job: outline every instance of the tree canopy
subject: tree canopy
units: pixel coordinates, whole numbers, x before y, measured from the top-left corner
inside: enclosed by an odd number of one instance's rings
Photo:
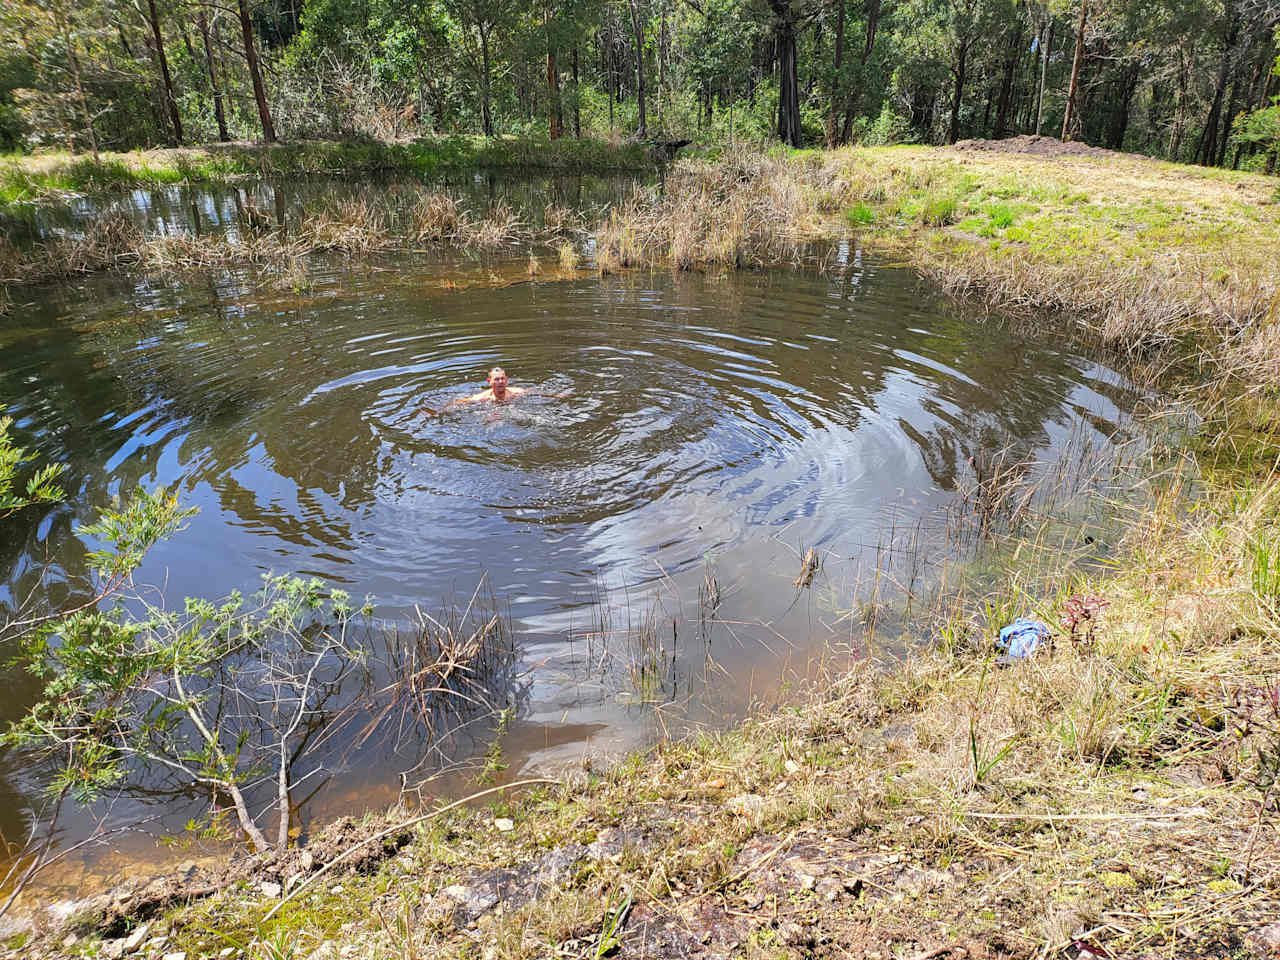
[[[0,11],[0,146],[10,149],[117,149],[220,140],[363,136],[384,139],[457,134],[779,140],[794,146],[907,141],[941,143],[1037,132],[1176,160],[1214,165],[1275,166],[1280,75],[1276,66],[1280,0],[717,0],[549,0],[527,7],[504,0],[90,0],[15,0]]]

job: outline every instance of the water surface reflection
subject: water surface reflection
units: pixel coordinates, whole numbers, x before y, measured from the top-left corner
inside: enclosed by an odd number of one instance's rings
[[[389,259],[355,267],[332,261],[303,293],[284,292],[249,271],[187,283],[100,276],[37,293],[0,326],[0,400],[15,417],[21,438],[48,459],[69,464],[67,505],[3,522],[4,601],[27,595],[43,577],[54,601],[85,594],[85,546],[71,531],[133,485],[172,484],[199,513],[182,535],[156,549],[138,576],[169,600],[252,588],[264,570],[311,573],[376,597],[380,615],[401,621],[451,595],[467,596],[482,577],[507,604],[523,643],[519,717],[510,735],[526,764],[555,762],[644,739],[654,722],[626,693],[626,671],[611,680],[589,670],[583,631],[598,626],[601,590],[632,611],[615,613],[614,625],[651,617],[662,645],[677,647],[664,695],[684,702],[688,721],[732,717],[780,676],[781,662],[827,640],[848,603],[847,585],[888,525],[918,523],[949,501],[970,455],[1011,442],[1022,455],[1051,458],[1071,436],[1107,437],[1135,400],[1119,377],[1048,336],[1040,337],[957,318],[905,271],[867,264],[847,250],[846,264],[828,278],[794,272],[590,277],[443,292],[439,266]],[[373,750],[355,760],[361,790],[338,778],[312,800],[311,815],[393,797],[405,757]],[[13,837],[40,782],[7,757],[0,768],[0,828]],[[477,390],[494,363],[539,394],[500,406],[462,406],[431,415],[451,398]],[[722,589],[719,629],[703,636],[689,618],[708,570]],[[799,554],[811,545],[827,558],[817,584],[801,598],[793,585]],[[12,719],[38,695],[29,677],[9,674],[0,719]]]

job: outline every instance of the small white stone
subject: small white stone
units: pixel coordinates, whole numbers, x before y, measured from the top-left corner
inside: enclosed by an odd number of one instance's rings
[[[175,952],[164,954],[163,960],[186,960],[187,955],[185,951],[177,951]]]
[[[497,830],[502,833],[511,832],[514,828],[514,821],[508,818],[498,818],[494,820],[494,825]]]
[[[272,881],[260,881],[257,887],[264,897],[273,899],[281,897],[282,888],[279,883]]]
[[[334,887],[330,888],[329,892],[333,895],[337,895],[344,892],[344,887],[341,885],[335,885]]]
[[[123,949],[125,953],[131,953],[135,951],[140,947],[150,928],[149,925],[144,923],[137,928],[124,940]]]

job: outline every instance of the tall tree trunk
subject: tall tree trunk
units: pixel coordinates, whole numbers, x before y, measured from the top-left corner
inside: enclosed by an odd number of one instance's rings
[[[1022,55],[1022,43],[1023,21],[1021,16],[1017,16],[1013,28],[1010,33],[1000,90],[993,136],[996,140],[1003,138],[1007,130],[1009,112],[1012,104],[1015,72]]]
[[[797,49],[794,14],[791,8],[791,0],[769,0],[775,16],[775,36],[779,73],[778,135],[782,142],[793,147],[802,147],[802,135],[800,118]]]
[[[197,25],[202,38],[215,113],[219,134],[219,140],[224,143],[230,139],[226,124],[222,95],[218,82],[210,41],[208,26],[205,14],[202,10],[197,16]]]
[[[1079,74],[1082,61],[1088,4],[1088,0],[1081,0],[1081,9],[1072,67],[1061,135],[1060,140],[1067,141],[1080,126],[1077,108]]]
[[[562,135],[562,126],[556,57],[554,51],[549,49],[546,58],[548,100],[549,104],[549,135],[551,140],[558,140]]]
[[[663,119],[664,113],[664,100],[668,75],[667,66],[668,44],[667,21],[667,5],[663,1],[660,5],[660,26],[657,55],[658,63],[658,79],[656,87],[656,104],[659,130],[666,129]]]
[[[1230,96],[1226,99],[1227,108],[1221,119],[1221,128],[1220,141],[1216,152],[1215,165],[1221,167],[1225,165],[1225,158],[1231,131],[1232,120],[1238,109],[1239,81],[1232,83]]]
[[[1194,51],[1188,51],[1179,47],[1179,67],[1176,106],[1173,125],[1171,130],[1169,151],[1169,160],[1177,161],[1181,154],[1181,147],[1186,125],[1186,105],[1191,65],[1190,61],[1194,56]]]
[[[490,57],[487,25],[482,24],[479,28],[482,58],[481,68],[482,120],[483,135],[493,137],[494,131],[490,100],[491,96]]]
[[[881,0],[866,0],[866,21],[863,47],[859,59],[859,65],[864,67],[873,49],[877,35],[879,18],[881,10]],[[846,92],[844,108],[845,116],[840,135],[840,143],[849,143],[861,92],[861,88],[855,87]]]
[[[955,82],[950,118],[948,136],[948,143],[953,144],[958,141],[960,108],[966,75],[967,56],[971,40],[966,38],[958,44],[956,64],[952,71]]]
[[[54,13],[68,56],[83,122],[90,141],[92,154],[95,161],[99,160],[99,143],[88,106],[75,45],[72,41],[69,16],[59,1],[55,0]]]
[[[266,98],[252,27],[246,0],[238,0],[238,9],[246,55],[261,123],[264,141],[276,142],[277,138]]]
[[[829,93],[829,107],[824,130],[827,149],[834,148],[836,139],[836,131],[841,95],[841,71],[843,59],[845,32],[845,0],[832,0],[835,7],[836,20],[833,57],[832,76]]]
[[[1041,136],[1043,121],[1044,95],[1048,61],[1053,40],[1054,26],[1053,18],[1051,13],[1046,12],[1046,24],[1042,34],[1041,53],[1041,65],[1036,107],[1035,132],[1037,136]]]
[[[172,127],[173,145],[180,146],[183,141],[183,133],[167,59],[164,47],[155,0],[148,0],[148,19],[154,39],[154,50],[158,69],[160,74],[167,107]]]
[[[1193,162],[1211,166],[1214,160],[1217,144],[1217,130],[1221,116],[1235,39],[1234,16],[1233,23],[1226,39],[1215,85],[1215,92],[1207,119],[1193,157]]]
[[[642,138],[647,137],[646,98],[646,92],[644,66],[643,32],[638,11],[637,0],[629,0],[628,4],[632,23],[636,58],[637,95],[638,111],[638,135]]]
[[[1107,144],[1110,149],[1122,150],[1127,128],[1132,100],[1137,88],[1140,74],[1140,65],[1132,64],[1125,68],[1120,79],[1120,84],[1109,127]]]
[[[573,113],[574,135],[576,139],[581,139],[581,118],[579,85],[580,81],[579,68],[579,54],[576,42],[572,49],[572,59],[573,105]]]

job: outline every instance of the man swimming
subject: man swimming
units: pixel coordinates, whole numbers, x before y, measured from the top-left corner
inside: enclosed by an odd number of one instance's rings
[[[443,407],[438,410],[427,408],[426,412],[430,415],[440,417],[449,409],[456,405],[480,402],[504,403],[517,396],[530,393],[529,389],[522,387],[510,386],[507,372],[502,367],[494,367],[489,372],[487,380],[488,388],[474,395],[452,399]],[[555,399],[563,399],[572,393],[571,389],[555,394],[536,394],[540,396],[550,396]]]
[[[521,395],[528,392],[526,388],[509,386],[508,375],[502,367],[494,367],[489,372],[487,381],[488,385],[487,389],[471,396],[457,399],[452,403],[465,403],[490,401],[501,403],[512,397]]]

